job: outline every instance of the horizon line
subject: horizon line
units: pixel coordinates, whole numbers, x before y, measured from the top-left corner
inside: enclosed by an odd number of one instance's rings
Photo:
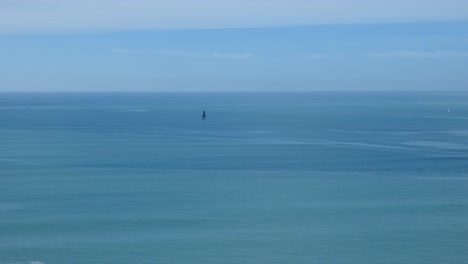
[[[368,90],[362,89],[364,90],[295,90],[287,91],[271,90],[255,91],[251,90],[239,91],[230,90],[218,91],[207,91],[209,90],[201,91],[0,91],[0,95],[3,94],[152,94],[175,93],[179,94],[181,93],[196,94],[219,93],[322,93],[326,92],[335,93],[380,93],[384,92],[385,93],[393,92],[398,93],[415,93],[432,92],[439,93],[450,92],[448,93],[457,92],[468,93],[468,90],[455,89],[451,90],[432,89],[422,90]]]

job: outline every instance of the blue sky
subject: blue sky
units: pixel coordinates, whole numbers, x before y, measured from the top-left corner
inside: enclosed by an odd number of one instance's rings
[[[212,0],[190,1],[184,0],[162,1],[137,0],[133,1],[115,0],[91,1],[59,0],[0,0],[0,91],[272,91],[355,90],[468,90],[468,11],[468,1],[415,0],[409,4],[404,1],[357,0],[309,1],[302,0],[216,1]]]

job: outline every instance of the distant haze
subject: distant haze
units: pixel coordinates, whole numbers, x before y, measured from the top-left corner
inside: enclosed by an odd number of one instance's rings
[[[281,0],[234,1],[204,0],[195,1],[181,0],[163,1],[135,0],[131,1],[117,0],[0,0],[0,91],[270,91],[353,90],[468,90],[468,1],[416,0],[412,1],[352,0],[331,1]]]
[[[372,23],[413,22],[440,21],[456,21],[468,19],[468,1],[462,0],[413,0],[409,1],[393,0],[329,0],[325,1],[309,0],[204,0],[101,0],[97,1],[89,0],[0,0],[0,32],[62,32],[72,30],[80,30],[167,29],[231,28],[292,26],[318,24],[341,23]]]

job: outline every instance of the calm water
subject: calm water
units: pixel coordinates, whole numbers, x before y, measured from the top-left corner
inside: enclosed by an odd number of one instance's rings
[[[448,264],[468,263],[468,93],[243,93],[228,94],[0,94],[0,264],[122,263],[203,264],[276,264],[291,263],[382,264],[421,263]],[[207,121],[201,121],[201,112],[206,109]]]

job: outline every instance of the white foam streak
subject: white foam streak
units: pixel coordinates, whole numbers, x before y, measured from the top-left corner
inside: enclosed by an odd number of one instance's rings
[[[45,264],[45,262],[37,261],[27,261],[25,262],[13,262],[8,264]]]
[[[463,144],[452,143],[446,142],[426,141],[409,141],[411,142],[406,142],[405,144],[410,146],[423,147],[434,148],[438,149],[455,150],[463,150],[468,149],[468,146]]]
[[[420,180],[424,180],[441,181],[468,181],[468,177],[449,177],[451,176],[446,177],[440,176],[441,177],[434,176],[432,177],[414,177],[414,179]]]

